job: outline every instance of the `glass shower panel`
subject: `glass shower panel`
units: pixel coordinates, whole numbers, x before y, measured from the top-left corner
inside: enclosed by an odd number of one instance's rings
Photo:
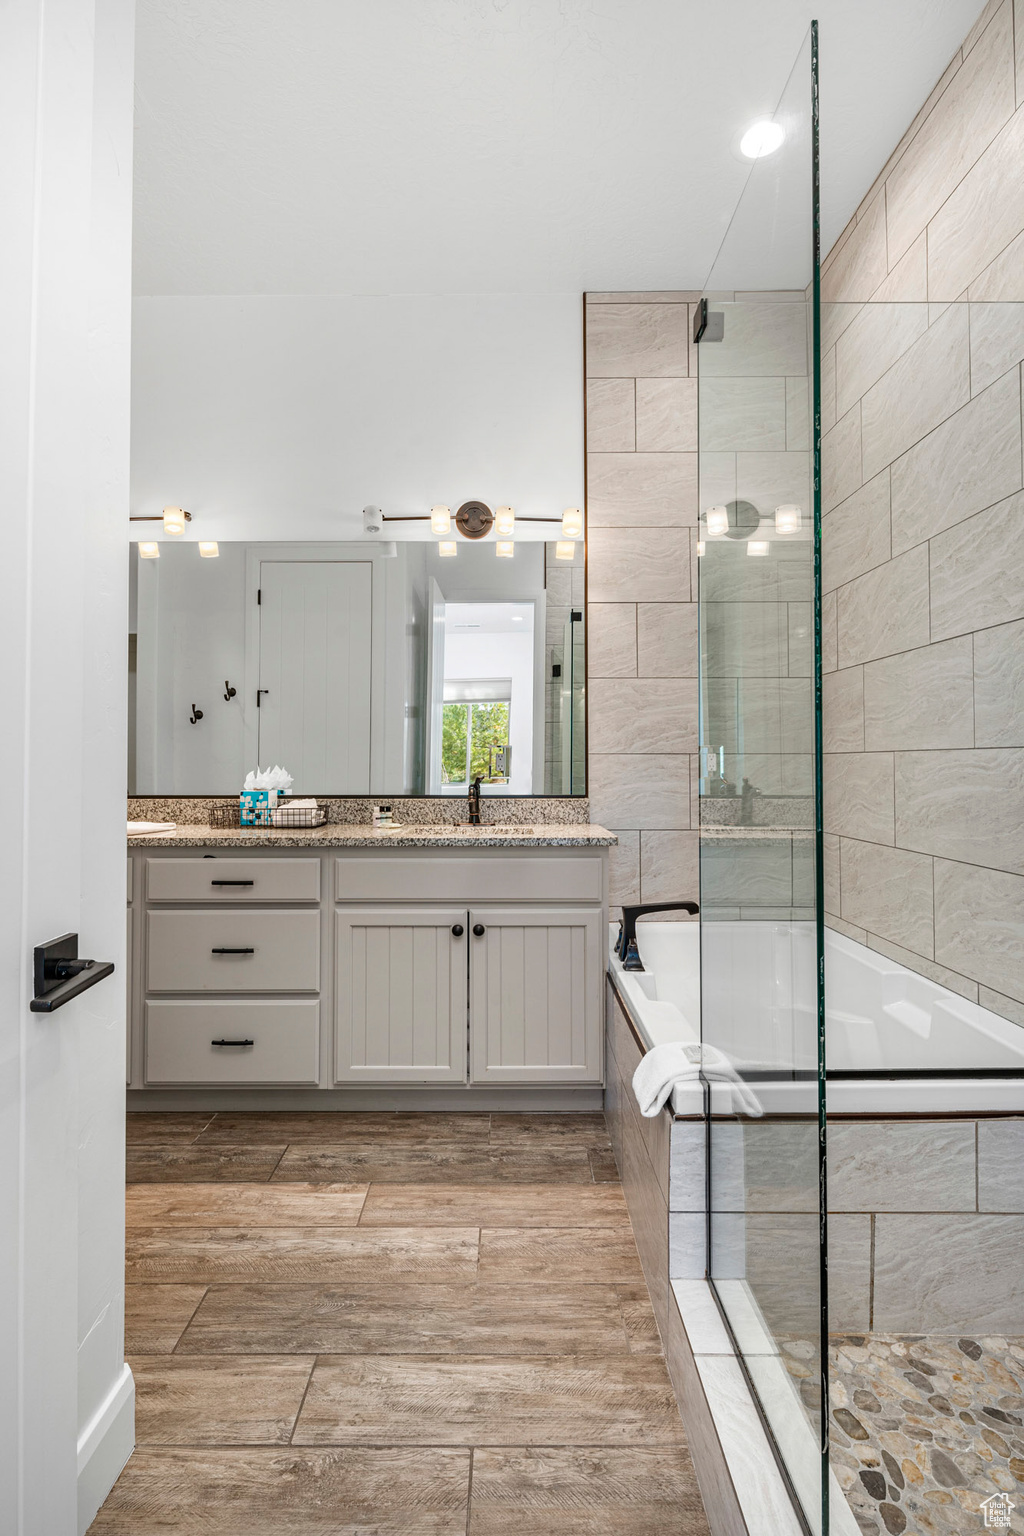
[[[697,330],[699,446],[700,838],[702,1035],[709,1107],[709,1277],[798,1507],[812,1533],[828,1530],[822,1399],[823,1144],[821,1135],[819,835],[817,831],[816,454],[818,420],[815,159],[816,35],[811,29],[773,120],[785,130],[781,149],[755,163],[707,284]]]

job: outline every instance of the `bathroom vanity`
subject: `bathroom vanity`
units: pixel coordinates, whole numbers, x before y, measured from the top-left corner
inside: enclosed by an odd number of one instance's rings
[[[600,1088],[603,1082],[603,979],[606,947],[608,850],[615,835],[588,824],[465,828],[435,825],[376,831],[364,824],[295,831],[180,826],[173,834],[129,839],[129,1089],[183,1103],[187,1094],[220,1089],[229,1103],[243,1090],[287,1090],[287,1102],[363,1089],[446,1090],[472,1098],[487,1089]]]

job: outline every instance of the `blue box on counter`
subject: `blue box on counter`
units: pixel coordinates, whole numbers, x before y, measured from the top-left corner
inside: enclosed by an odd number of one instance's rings
[[[276,806],[277,791],[254,790],[240,792],[240,822],[242,826],[268,826],[272,824],[272,813]]]

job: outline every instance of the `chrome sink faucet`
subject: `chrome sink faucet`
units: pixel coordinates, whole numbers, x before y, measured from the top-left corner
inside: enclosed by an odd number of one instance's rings
[[[481,777],[478,775],[471,784],[468,793],[468,816],[469,824],[473,826],[481,826],[480,805],[480,795]]]

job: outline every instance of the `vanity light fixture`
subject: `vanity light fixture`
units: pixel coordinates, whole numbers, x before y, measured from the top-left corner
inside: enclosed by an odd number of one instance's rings
[[[436,535],[441,536],[447,535],[450,531],[451,515],[449,506],[436,505],[432,507],[430,513],[431,532]]]
[[[729,522],[728,508],[724,506],[716,506],[708,509],[706,514],[707,530],[710,535],[723,535],[728,532]]]
[[[199,555],[203,558],[217,558],[219,555],[219,546],[216,541],[198,542]]]
[[[575,541],[557,541],[556,546],[555,555],[557,559],[566,560],[571,560],[575,558],[576,548]]]
[[[162,514],[164,533],[171,536],[179,536],[184,534],[186,521],[191,521],[189,515],[183,508],[172,506],[165,506]]]
[[[760,159],[772,154],[780,147],[785,138],[785,130],[782,125],[769,119],[763,119],[754,122],[746,131],[740,140],[739,148],[742,155],[749,159]]]
[[[440,557],[445,558],[453,558],[457,556],[457,544],[453,541],[442,541],[438,546],[438,552]]]
[[[497,542],[495,546],[497,558],[514,558],[514,543],[510,540],[503,540]]]
[[[578,508],[568,508],[563,511],[561,523],[561,531],[563,540],[575,540],[581,538],[583,531],[583,521],[582,510]]]
[[[747,554],[750,556],[768,556],[770,552],[770,542],[766,541],[749,540],[747,543]]]
[[[155,542],[138,542],[138,549],[139,557],[143,559],[158,559],[160,556],[160,550],[159,543]]]
[[[775,529],[778,534],[790,534],[799,532],[802,520],[801,507],[794,505],[783,505],[775,508]]]
[[[513,537],[515,528],[515,513],[512,507],[503,506],[496,509],[495,518],[495,529],[497,537],[507,541]]]

